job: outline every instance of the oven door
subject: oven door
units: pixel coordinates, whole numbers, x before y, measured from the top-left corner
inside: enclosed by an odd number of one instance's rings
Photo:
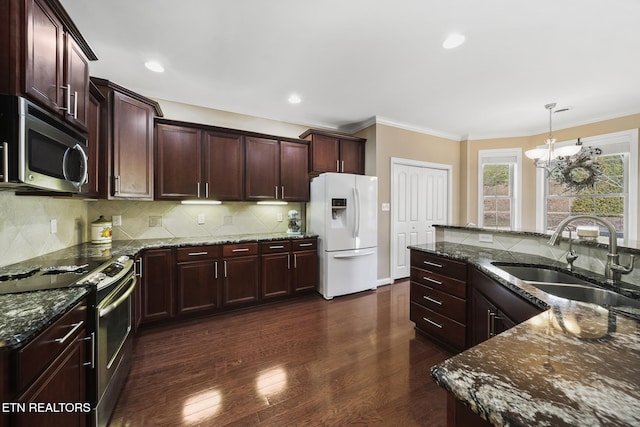
[[[106,425],[115,406],[118,397],[130,369],[133,350],[133,322],[134,292],[137,280],[132,270],[97,306],[96,314],[97,326],[97,347],[96,351],[97,359],[96,369],[97,373],[97,403],[96,408],[97,426]]]

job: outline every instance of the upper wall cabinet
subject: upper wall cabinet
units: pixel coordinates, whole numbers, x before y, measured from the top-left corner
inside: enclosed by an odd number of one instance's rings
[[[121,199],[153,200],[154,153],[153,134],[154,115],[163,116],[159,105],[155,102],[107,80],[96,78],[91,79],[105,99],[101,105],[101,131],[100,174],[99,193],[101,198]]]
[[[304,143],[291,142],[272,139],[253,137],[246,137],[245,174],[245,194],[247,200],[271,200],[294,201],[309,201],[308,156],[308,146]]]
[[[310,129],[299,136],[299,137],[310,141],[309,167],[312,175],[317,175],[326,172],[333,172],[359,174],[364,174],[365,170],[365,145],[366,139],[345,135]]]
[[[83,131],[86,131],[89,114],[89,61],[97,59],[71,20],[57,0],[3,0],[0,4],[0,61],[3,65],[0,69],[0,89],[2,93],[26,96]]]
[[[206,130],[191,126],[156,122],[156,199],[203,199],[232,201],[230,200],[243,200],[243,139],[241,135]]]

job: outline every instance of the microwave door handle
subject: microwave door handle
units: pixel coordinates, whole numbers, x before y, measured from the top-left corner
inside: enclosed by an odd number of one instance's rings
[[[71,150],[75,150],[79,151],[82,159],[82,172],[79,181],[73,182],[80,192],[82,185],[86,183],[88,178],[88,158],[86,154],[80,145],[81,144],[76,144],[71,148],[67,149],[63,158],[63,174],[65,179],[69,180],[67,173],[68,156]]]
[[[9,182],[8,177],[9,179],[9,172],[8,168],[9,166],[8,155],[9,157],[8,148],[8,143],[3,141],[2,146],[2,153],[3,151],[2,160],[3,169],[2,171],[2,175],[0,175],[0,181],[7,183]]]

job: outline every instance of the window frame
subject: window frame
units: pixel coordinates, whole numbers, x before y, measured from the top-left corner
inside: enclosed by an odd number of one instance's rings
[[[600,148],[604,155],[613,154],[624,154],[626,171],[624,181],[624,215],[625,231],[624,240],[638,240],[638,203],[633,201],[638,199],[638,129],[629,130],[593,136],[579,139],[584,147]],[[547,234],[546,226],[547,214],[547,171],[542,168],[537,168],[536,173],[536,231]],[[577,144],[577,139],[556,142],[556,147]]]
[[[484,174],[483,166],[490,164],[509,164],[512,172],[510,182],[510,189],[512,205],[511,228],[513,230],[521,229],[522,219],[522,148],[506,148],[504,149],[486,149],[478,151],[478,187],[477,191],[478,197],[478,227],[485,227],[484,222]]]

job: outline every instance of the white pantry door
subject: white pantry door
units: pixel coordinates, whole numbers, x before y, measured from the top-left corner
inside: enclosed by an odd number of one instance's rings
[[[392,251],[391,274],[393,280],[408,277],[410,273],[410,253],[406,246],[436,242],[434,224],[447,224],[449,220],[449,200],[450,196],[449,181],[450,169],[444,168],[404,164],[397,163],[392,165],[392,171],[394,185],[392,189]]]

